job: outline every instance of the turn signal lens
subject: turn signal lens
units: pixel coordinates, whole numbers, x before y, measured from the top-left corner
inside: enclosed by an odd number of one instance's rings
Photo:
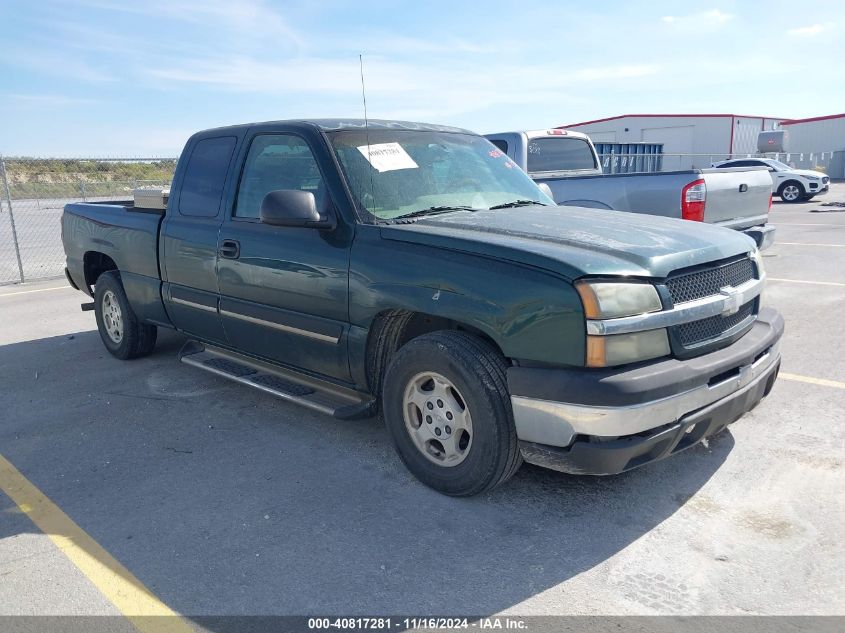
[[[669,355],[670,348],[666,329],[656,329],[647,331],[607,336],[587,336],[587,344],[586,363],[588,367],[605,367],[625,364],[642,361]]]

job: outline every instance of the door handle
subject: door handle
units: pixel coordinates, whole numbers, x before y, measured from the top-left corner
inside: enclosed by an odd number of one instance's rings
[[[238,259],[240,252],[240,245],[238,241],[230,239],[223,239],[218,250],[219,257],[230,259]]]

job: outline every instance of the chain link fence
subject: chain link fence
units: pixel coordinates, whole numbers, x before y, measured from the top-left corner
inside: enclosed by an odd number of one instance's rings
[[[62,210],[66,203],[83,201],[131,200],[133,189],[144,186],[169,186],[176,164],[176,158],[82,158],[48,159],[20,157],[0,157],[0,284],[29,281],[62,276],[65,265],[60,222]]]
[[[674,153],[640,154],[609,152],[599,153],[601,167],[605,174],[652,173],[666,171],[709,168],[715,163],[730,159],[743,159],[764,158],[775,159],[797,169],[809,169],[826,173],[832,178],[839,179],[843,178],[843,161],[845,161],[845,151],[771,153],[767,154],[746,154],[742,153],[724,154],[678,154]]]

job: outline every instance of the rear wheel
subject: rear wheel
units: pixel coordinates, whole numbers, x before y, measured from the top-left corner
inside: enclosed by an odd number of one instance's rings
[[[130,306],[117,271],[110,271],[102,274],[96,279],[94,298],[95,314],[99,332],[106,349],[115,357],[125,360],[147,355],[154,349],[157,336],[157,327],[140,322]]]
[[[805,194],[805,189],[799,182],[793,181],[788,181],[782,185],[778,193],[782,200],[787,203],[795,203],[800,201]]]
[[[424,335],[410,341],[399,350],[387,369],[384,382],[383,401],[385,422],[401,459],[412,473],[425,484],[447,495],[466,496],[481,493],[503,483],[515,473],[521,462],[506,379],[507,364],[501,354],[485,341],[463,332],[442,331]]]

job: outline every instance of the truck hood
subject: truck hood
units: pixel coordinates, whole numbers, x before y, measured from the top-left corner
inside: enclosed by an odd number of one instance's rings
[[[663,278],[674,270],[706,263],[754,251],[756,247],[753,240],[739,232],[702,223],[621,212],[578,207],[534,205],[509,209],[462,211],[421,219],[405,224],[382,225],[382,238],[456,250],[543,268],[571,279],[589,275],[618,275]]]

